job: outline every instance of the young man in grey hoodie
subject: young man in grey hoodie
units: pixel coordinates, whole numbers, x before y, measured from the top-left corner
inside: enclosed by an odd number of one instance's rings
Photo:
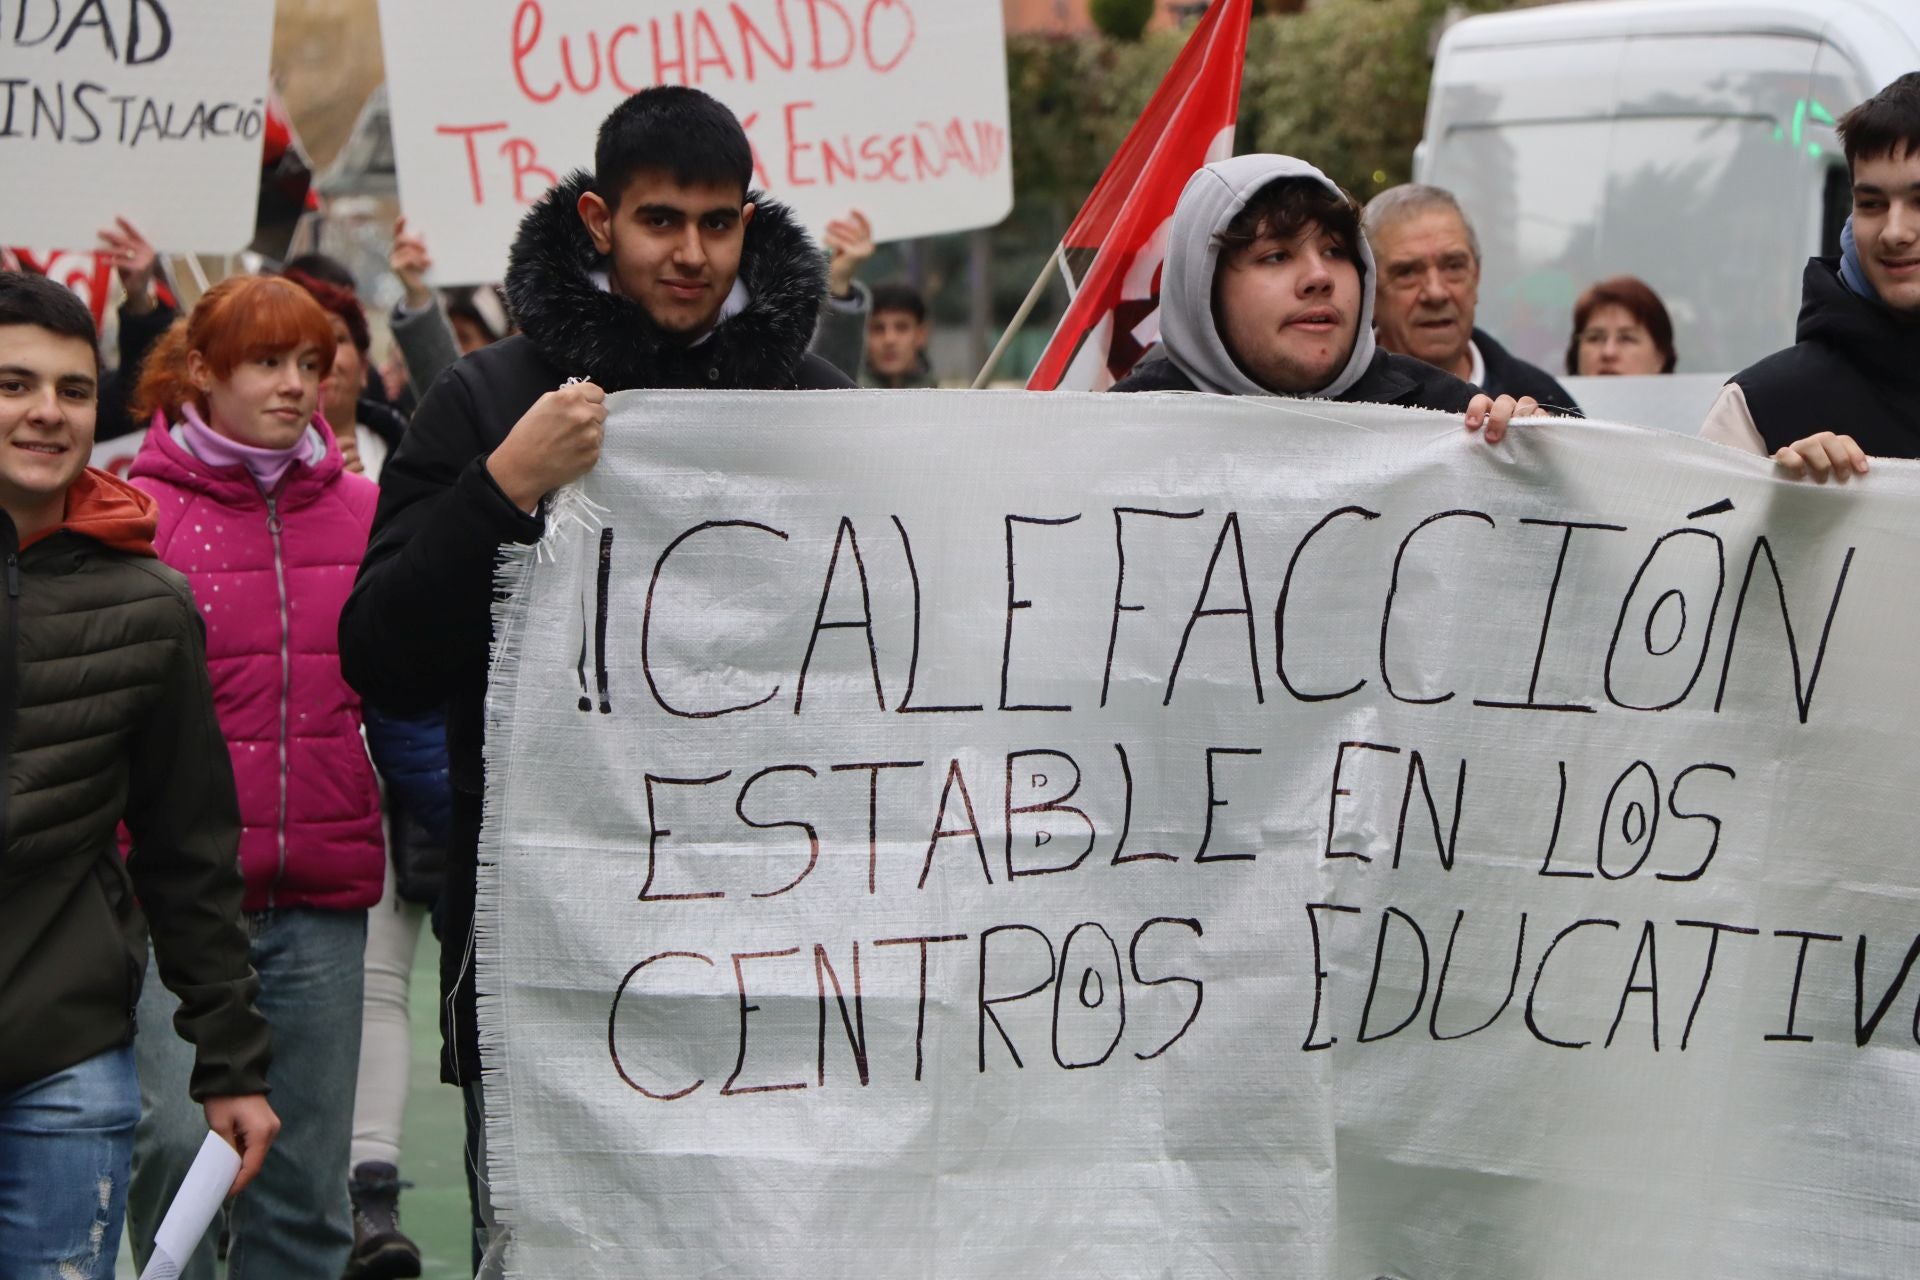
[[[1238,157],[1206,166],[1189,181],[1175,209],[1163,275],[1160,306],[1161,346],[1112,389],[1120,392],[1182,390],[1396,404],[1464,414],[1468,430],[1484,429],[1489,443],[1501,440],[1512,418],[1539,412],[1533,398],[1491,397],[1441,369],[1379,348],[1372,332],[1376,273],[1355,202],[1315,167],[1292,157],[1264,154]]]

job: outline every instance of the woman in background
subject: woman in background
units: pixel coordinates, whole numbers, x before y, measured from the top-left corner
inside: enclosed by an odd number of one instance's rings
[[[1652,375],[1673,373],[1677,363],[1671,319],[1659,296],[1644,282],[1633,276],[1620,276],[1594,284],[1575,302],[1573,328],[1566,359],[1567,372],[1582,376],[1613,375]]]

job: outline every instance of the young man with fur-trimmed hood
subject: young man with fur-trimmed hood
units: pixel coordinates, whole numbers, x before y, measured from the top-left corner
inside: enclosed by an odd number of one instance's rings
[[[753,156],[744,130],[727,107],[696,89],[661,85],[628,98],[607,117],[598,136],[594,174],[575,173],[528,212],[510,255],[505,292],[522,333],[469,355],[435,381],[383,475],[382,494],[368,552],[341,620],[341,657],[348,680],[369,703],[394,713],[446,707],[453,802],[442,937],[443,1079],[467,1086],[472,1139],[479,1078],[471,940],[482,795],[482,734],[496,554],[504,545],[533,543],[543,534],[545,496],[590,471],[600,455],[607,393],[633,389],[825,389],[850,387],[846,377],[807,351],[826,288],[822,254],[787,209],[749,191]]]
[[[1533,398],[1491,397],[1441,369],[1378,347],[1373,329],[1376,272],[1355,201],[1315,167],[1293,157],[1257,153],[1210,164],[1190,178],[1175,209],[1162,281],[1160,316],[1162,342],[1113,391],[1198,391],[1398,404],[1464,414],[1469,430],[1484,428],[1489,443],[1501,440],[1512,418],[1539,412]]]

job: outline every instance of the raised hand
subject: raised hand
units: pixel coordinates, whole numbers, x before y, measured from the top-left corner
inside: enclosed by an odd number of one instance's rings
[[[116,217],[114,226],[98,232],[102,252],[110,255],[127,297],[127,309],[134,314],[143,314],[152,310],[155,304],[152,288],[156,276],[158,255],[156,249],[134,225],[124,217]]]
[[[426,282],[432,263],[423,238],[416,233],[407,233],[405,215],[396,218],[388,266],[404,286],[406,306],[413,311],[422,310],[432,302],[432,294]]]
[[[859,210],[850,210],[846,218],[829,221],[822,239],[830,254],[829,271],[829,286],[832,296],[845,298],[850,293],[857,270],[874,255],[876,248],[870,222]]]

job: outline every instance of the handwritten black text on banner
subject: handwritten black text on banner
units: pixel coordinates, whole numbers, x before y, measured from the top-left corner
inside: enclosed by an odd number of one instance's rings
[[[1668,1274],[1696,1255],[1755,1274],[1795,1274],[1835,1241],[1794,1234],[1826,1187],[1857,1188],[1859,1258],[1898,1230],[1906,1164],[1875,1114],[1904,1106],[1920,1035],[1905,809],[1912,791],[1912,478],[1890,468],[1872,493],[1789,488],[1737,455],[1647,432],[1560,425],[1492,450],[1438,417],[1182,398],[682,397],[620,400],[590,495],[612,514],[529,575],[511,609],[492,742],[494,876],[481,977],[508,1074],[494,1123],[511,1135],[501,1178],[530,1268],[588,1265],[557,1225],[604,1178],[637,1200],[623,1259],[924,1275],[1011,1275],[1071,1255],[1065,1274],[1178,1274],[1201,1246],[1231,1275],[1390,1273],[1423,1241],[1424,1274]],[[665,1185],[739,1204],[734,1232],[707,1236]],[[1841,1168],[1747,1186],[1748,1172],[1826,1162],[1836,1127],[1850,1144]],[[1434,1204],[1491,1227],[1435,1251]],[[1676,1196],[1724,1206],[1673,1226]]]

